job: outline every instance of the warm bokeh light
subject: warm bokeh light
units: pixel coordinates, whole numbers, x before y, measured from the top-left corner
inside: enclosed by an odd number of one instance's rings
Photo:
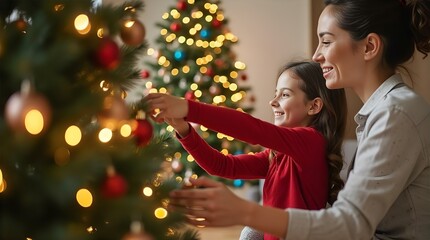
[[[0,193],[4,192],[7,188],[7,183],[5,179],[4,178],[2,182],[0,182]]]
[[[83,189],[85,188],[78,190],[76,194],[76,199],[80,206],[84,207],[86,208],[91,206],[93,201],[93,197],[91,193],[88,189]]]
[[[163,219],[167,217],[168,213],[166,209],[159,207],[161,208],[157,208],[154,212],[155,217],[159,219]]]
[[[153,192],[152,188],[148,187],[144,187],[143,190],[143,194],[148,197],[152,196]]]
[[[71,146],[76,146],[80,142],[82,137],[82,133],[78,126],[73,125],[68,128],[67,129],[65,133],[65,142]]]
[[[76,29],[78,33],[83,35],[88,33],[91,29],[91,25],[88,16],[84,14],[79,14],[75,19],[74,23],[75,29]]]
[[[125,137],[129,137],[131,135],[132,131],[132,127],[128,124],[123,124],[120,129],[120,132],[121,136]]]
[[[0,185],[3,181],[3,174],[1,168],[0,171]]]
[[[191,155],[187,155],[187,161],[189,162],[193,162],[194,160],[193,156]]]
[[[112,130],[111,130],[107,128],[102,128],[104,129],[101,129],[98,135],[100,141],[104,143],[105,143],[109,142],[112,138],[113,135]]]
[[[43,129],[44,125],[44,119],[42,114],[39,110],[33,109],[32,109],[25,115],[25,119],[24,121],[26,130],[31,134],[36,135],[40,133]]]

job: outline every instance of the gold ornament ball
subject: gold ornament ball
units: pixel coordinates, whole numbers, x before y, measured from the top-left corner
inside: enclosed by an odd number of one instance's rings
[[[129,118],[129,110],[124,100],[120,97],[116,95],[109,96],[105,97],[103,104],[103,108],[98,117],[99,122],[102,127],[106,127],[110,129],[116,129],[122,121],[130,119]]]
[[[125,44],[132,46],[137,46],[141,45],[144,41],[145,35],[146,33],[144,25],[139,21],[134,19],[130,20],[126,20],[123,25],[122,25],[120,34],[121,38]]]
[[[46,129],[50,122],[51,118],[51,108],[49,103],[47,99],[42,95],[35,92],[32,88],[30,82],[24,82],[21,91],[13,94],[8,100],[5,107],[5,113],[6,121],[10,127],[14,130],[19,132],[23,132],[26,130],[25,123],[25,119],[28,113],[32,110],[36,110],[42,115],[43,119],[43,127],[42,131]]]

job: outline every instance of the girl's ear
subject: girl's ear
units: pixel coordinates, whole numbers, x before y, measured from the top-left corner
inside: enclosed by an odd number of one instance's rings
[[[370,60],[372,59],[382,52],[382,41],[381,37],[377,34],[373,33],[369,33],[365,39],[365,54],[364,56],[366,60]]]
[[[308,111],[308,115],[315,115],[319,113],[323,107],[323,102],[321,98],[319,97],[318,97],[314,99],[310,102],[310,107]]]

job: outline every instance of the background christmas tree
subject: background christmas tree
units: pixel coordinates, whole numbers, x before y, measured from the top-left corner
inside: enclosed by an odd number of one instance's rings
[[[153,56],[156,61],[147,61],[148,68],[142,72],[142,77],[148,79],[146,86],[150,92],[166,92],[173,95],[207,103],[234,108],[240,111],[252,113],[254,98],[245,83],[247,76],[245,72],[245,63],[238,61],[232,48],[239,40],[227,27],[228,22],[219,6],[220,1],[208,0],[180,0],[162,16],[163,20],[156,25],[162,30],[156,41],[159,49],[148,51],[148,54]],[[193,125],[202,137],[213,147],[225,154],[235,154],[246,153],[257,150],[256,146],[250,146],[231,137],[209,130],[203,126]],[[192,172],[198,175],[205,174],[203,170],[195,163],[193,158],[182,147],[178,146],[173,162],[174,171],[180,176],[187,176]],[[223,180],[227,183],[237,187],[243,186],[244,181],[239,178],[233,181]],[[171,127],[162,126],[158,131],[172,131]]]
[[[144,9],[141,1],[126,2],[119,7],[96,5],[91,0],[1,0],[0,5],[0,204],[0,239],[101,239],[105,240],[112,239],[197,239],[196,232],[182,230],[182,216],[167,212],[168,192],[179,184],[171,179],[172,173],[169,161],[173,158],[171,139],[163,135],[153,134],[153,124],[143,117],[144,103],[138,101],[127,105],[125,101],[128,92],[140,78],[140,70],[135,65],[139,55],[145,50],[145,28],[136,15]]]

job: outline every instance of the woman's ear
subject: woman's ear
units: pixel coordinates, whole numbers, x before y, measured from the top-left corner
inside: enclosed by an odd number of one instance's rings
[[[310,104],[310,107],[308,111],[308,115],[315,115],[319,113],[322,110],[323,106],[323,102],[321,98],[320,97],[316,97],[318,98],[313,99]]]
[[[365,60],[370,60],[374,58],[379,54],[382,52],[383,44],[381,37],[378,34],[374,33],[369,33],[365,39],[365,55],[364,53]]]

